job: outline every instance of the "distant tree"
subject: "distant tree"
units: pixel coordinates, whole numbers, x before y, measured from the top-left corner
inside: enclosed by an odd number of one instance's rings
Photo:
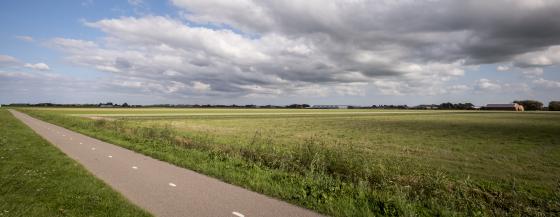
[[[549,111],[560,111],[560,101],[551,101],[550,103],[549,101],[549,105],[548,107]]]
[[[517,100],[513,102],[522,105],[524,108],[524,110],[542,110],[543,108],[543,103],[539,101],[533,100]]]
[[[122,107],[130,107],[128,103],[127,104],[126,102],[122,104]]]
[[[302,105],[298,104],[293,104],[286,106],[286,108],[303,108]]]
[[[465,110],[469,110],[474,108],[474,105],[471,103],[459,103],[454,105],[455,109]]]
[[[408,106],[406,105],[397,105],[396,108],[399,109],[408,109]]]
[[[455,103],[445,102],[447,103],[443,103],[438,106],[434,105],[431,106],[436,107],[437,107],[440,109],[444,109],[449,110],[453,109],[460,110],[467,110],[475,108],[473,107],[475,106],[471,103],[461,103],[453,104]]]
[[[454,109],[454,105],[452,103],[448,102],[444,103],[441,103],[439,107],[439,109]]]

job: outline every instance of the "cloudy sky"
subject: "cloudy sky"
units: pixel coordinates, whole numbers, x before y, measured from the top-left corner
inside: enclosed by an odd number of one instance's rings
[[[365,105],[378,104],[424,104],[445,102],[506,103],[517,99],[560,100],[560,1],[556,0],[330,0],[113,0],[65,0],[49,1],[8,0],[0,2],[0,103],[28,102],[87,103],[107,102],[141,104],[165,103],[284,104],[292,103]]]

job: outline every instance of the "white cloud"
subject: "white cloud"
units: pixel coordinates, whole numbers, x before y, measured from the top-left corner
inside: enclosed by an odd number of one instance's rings
[[[534,68],[526,68],[522,70],[522,73],[525,77],[530,78],[534,78],[542,76],[544,73],[543,69],[541,68],[536,67]]]
[[[468,90],[469,90],[473,89],[467,85],[461,84],[457,85],[454,85],[450,86],[447,88],[450,93],[462,93]]]
[[[532,88],[528,85],[525,83],[507,83],[503,85],[502,86],[502,90],[511,93],[530,93]]]
[[[149,16],[142,18],[127,17],[118,19],[110,19],[87,23],[88,26],[100,29],[108,34],[103,46],[93,42],[74,39],[56,38],[51,42],[69,54],[68,59],[77,64],[92,67],[102,71],[146,78],[158,77],[162,81],[175,79],[188,85],[189,80],[197,80],[215,87],[212,91],[224,94],[250,94],[256,92],[276,92],[265,90],[281,88],[280,92],[285,94],[302,92],[302,85],[312,86],[323,85],[328,89],[332,87],[336,91],[322,91],[322,95],[328,94],[341,95],[365,95],[365,90],[354,87],[354,83],[367,83],[376,80],[380,76],[393,76],[402,77],[415,91],[408,90],[398,91],[402,94],[421,94],[423,90],[428,90],[429,94],[442,94],[441,87],[432,88],[433,84],[441,85],[452,78],[464,76],[464,60],[459,60],[449,63],[434,62],[420,63],[405,61],[394,62],[404,54],[398,50],[387,50],[379,53],[360,49],[349,53],[349,58],[334,57],[315,41],[307,38],[291,38],[276,34],[266,34],[256,38],[249,38],[241,34],[228,30],[216,30],[199,27],[191,27],[179,21],[164,17]],[[400,85],[394,88],[406,88],[407,85]],[[247,88],[256,86],[261,88]]]
[[[143,0],[128,0],[128,3],[134,6],[138,6],[142,4],[143,4]]]
[[[6,55],[1,55],[0,53],[0,66],[9,66],[19,64],[19,60],[14,57]]]
[[[521,55],[516,56],[514,60],[514,64],[520,67],[543,67],[560,64],[560,46],[551,46],[544,50],[526,53]]]
[[[148,16],[140,19],[129,17],[118,19],[109,19],[87,24],[88,25],[102,30],[110,35],[110,39],[117,43],[123,43],[141,46],[166,46],[170,51],[174,48],[182,49],[186,51],[197,51],[208,52],[209,54],[224,58],[228,58],[246,63],[263,60],[270,58],[257,48],[257,44],[252,40],[228,30],[215,30],[204,28],[194,27],[190,27],[178,21],[163,17]]]
[[[334,91],[337,95],[344,96],[362,96],[366,95],[365,88],[367,85],[367,83],[363,83],[361,82],[359,83],[351,83],[338,85],[334,87]]]
[[[527,84],[523,83],[507,83],[496,80],[490,80],[485,78],[481,78],[475,82],[474,89],[476,92],[485,94],[494,92],[495,93],[526,93],[530,92],[531,89]]]
[[[444,86],[440,83],[436,85],[429,85],[428,83],[420,82],[404,82],[397,79],[381,79],[373,82],[373,85],[379,90],[381,94],[385,95],[400,96],[406,95],[419,96],[431,96],[435,95],[444,94],[448,92]]]
[[[47,71],[50,70],[49,66],[47,64],[43,63],[38,63],[34,64],[28,63],[24,65],[26,67],[31,69],[43,71]]]
[[[498,91],[502,90],[502,85],[499,83],[495,81],[492,81],[488,79],[484,78],[477,80],[475,84],[475,89],[481,91],[485,92],[490,91]]]
[[[195,81],[191,83],[194,85],[192,86],[196,91],[200,91],[201,92],[210,90],[210,85],[208,84],[202,83],[204,82]]]
[[[11,70],[6,71],[0,70],[0,100],[4,103],[26,102],[31,103],[41,103],[45,102],[60,103],[96,103],[109,101],[122,103],[125,102],[132,103],[145,102],[147,92],[141,92],[137,89],[133,89],[126,87],[118,87],[111,82],[118,82],[117,79],[107,79],[103,78],[89,79],[81,78],[70,76],[56,72],[46,72]],[[158,95],[150,98],[162,99]],[[130,82],[128,79],[126,80],[118,80],[122,82]]]
[[[303,85],[301,86],[293,87],[294,90],[291,94],[299,96],[312,97],[325,97],[329,96],[330,92],[328,87],[322,85],[314,84],[308,84],[304,86]],[[276,95],[280,95],[283,91],[275,91]]]
[[[17,39],[27,42],[33,42],[34,40],[34,38],[30,36],[24,35],[19,35],[14,37],[18,38]]]
[[[94,49],[98,48],[97,44],[95,42],[82,40],[76,39],[59,38],[55,38],[51,40],[51,43],[63,49],[68,49],[66,50],[74,49],[79,50]]]
[[[496,67],[498,71],[508,71],[515,67],[543,67],[556,63],[556,48],[552,45],[560,43],[553,31],[545,31],[544,35],[528,34],[528,30],[556,28],[557,20],[550,16],[560,4],[553,1],[541,1],[537,4],[519,0],[471,1],[357,1],[334,0],[330,1],[311,0],[307,1],[203,0],[171,0],[182,12],[181,19],[162,16],[123,17],[86,22],[87,26],[101,30],[106,37],[92,41],[62,38],[53,39],[52,44],[66,53],[66,59],[75,64],[111,73],[129,85],[116,86],[160,94],[173,94],[195,96],[251,97],[308,95],[313,96],[367,95],[368,85],[387,95],[434,95],[463,92],[472,89],[480,91],[495,91],[514,86],[485,79],[478,80],[474,88],[464,85],[449,85],[450,81],[463,77],[466,69],[487,63],[512,63]],[[128,0],[131,5],[143,4],[141,0]],[[526,75],[541,76],[537,71],[527,71]]]
[[[36,72],[14,71],[4,71],[0,70],[0,90],[12,90],[7,93],[17,93],[18,91],[23,89],[28,90],[33,90],[36,94],[40,94],[43,91],[51,89],[62,89],[74,91],[77,91],[81,89],[94,88],[97,84],[89,81],[63,76],[61,74],[46,72]],[[0,91],[1,94],[5,91]]]
[[[227,0],[216,0],[212,1],[198,0],[191,1],[177,0],[171,0],[174,4],[187,10],[190,13],[185,13],[186,18],[193,21],[203,23],[220,23],[231,24],[239,28],[247,30],[254,28],[256,26],[261,28],[265,28],[273,24],[273,20],[268,14],[267,9],[259,6],[258,2],[250,0],[237,0],[233,1]]]
[[[500,72],[504,71],[508,71],[510,70],[510,66],[508,65],[501,65],[497,66],[497,71],[502,71]]]
[[[533,80],[533,83],[539,86],[536,87],[540,87],[550,89],[559,89],[560,87],[560,81],[548,80],[542,78],[538,78],[540,79]]]
[[[94,0],[83,0],[81,3],[82,6],[86,7],[90,6],[94,4]]]

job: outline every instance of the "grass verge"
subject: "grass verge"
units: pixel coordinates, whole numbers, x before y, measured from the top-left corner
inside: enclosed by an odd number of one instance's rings
[[[0,109],[0,216],[131,216],[150,216],[150,214],[131,204],[126,199],[99,180],[94,177],[82,167],[46,141],[14,117],[6,109]]]

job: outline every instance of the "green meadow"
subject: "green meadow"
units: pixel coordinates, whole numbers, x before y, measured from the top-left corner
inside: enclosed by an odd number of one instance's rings
[[[22,108],[18,109],[39,118],[174,164],[200,172],[246,188],[333,216],[551,216],[560,215],[560,112],[519,112],[387,110],[248,109],[166,109],[158,108],[126,109]]]
[[[29,128],[15,118],[6,109],[0,109],[0,216],[43,216],[47,217],[60,216],[150,216],[148,213],[129,203],[126,199],[89,173],[81,166],[36,134]]]

